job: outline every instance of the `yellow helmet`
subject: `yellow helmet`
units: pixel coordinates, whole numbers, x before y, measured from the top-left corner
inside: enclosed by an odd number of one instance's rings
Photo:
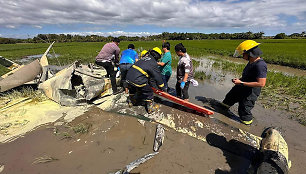
[[[143,50],[140,55],[140,57],[142,57],[147,53],[149,52],[147,50]]]
[[[255,42],[257,41],[250,40],[246,40],[244,41],[237,46],[239,47],[237,47],[233,56],[234,57],[238,57],[238,56],[243,54],[245,52],[259,45],[260,43]]]
[[[155,47],[151,50],[153,50],[160,54],[161,56],[162,54],[162,52],[160,48],[156,47]]]

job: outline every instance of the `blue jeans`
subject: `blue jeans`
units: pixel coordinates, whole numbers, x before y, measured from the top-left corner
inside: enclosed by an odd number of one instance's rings
[[[133,64],[120,64],[119,66],[121,74],[121,81],[124,88],[127,88],[128,86],[126,82],[126,76],[129,69]]]
[[[168,75],[162,75],[163,82],[165,86],[165,88],[167,91],[168,93],[168,82],[170,78],[170,76]]]

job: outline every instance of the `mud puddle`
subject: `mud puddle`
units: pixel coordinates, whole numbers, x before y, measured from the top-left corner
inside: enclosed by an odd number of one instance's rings
[[[12,142],[0,145],[0,153],[1,159],[0,164],[4,166],[3,173],[17,174],[18,173],[87,173],[106,173],[115,172],[131,162],[147,154],[152,152],[155,129],[156,124],[147,122],[143,125],[138,122],[137,119],[103,111],[94,107],[70,123],[66,123],[62,125],[55,124],[44,127],[27,134],[27,135]],[[166,135],[164,143],[159,152],[155,157],[132,171],[132,173],[203,173],[215,173],[215,171],[223,171],[232,170],[244,172],[250,163],[250,161],[240,155],[231,154],[202,142],[187,135],[179,133],[171,129],[166,129]],[[223,138],[214,134],[210,134],[211,143],[217,144],[217,142],[229,144]],[[80,124],[87,125],[88,130],[83,133],[74,132]]]

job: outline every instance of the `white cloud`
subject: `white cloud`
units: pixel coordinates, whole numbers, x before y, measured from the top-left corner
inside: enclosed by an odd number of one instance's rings
[[[35,28],[42,29],[43,27],[39,25],[34,25],[33,27]]]
[[[288,21],[280,19],[279,15],[286,15],[295,16],[303,25],[302,27],[306,28],[305,22],[306,16],[306,0],[257,0],[240,2],[237,0],[215,1],[183,0],[93,0],[62,0],[58,1],[50,0],[29,0],[25,1],[21,0],[0,0],[0,9],[1,13],[0,22],[0,27],[14,28],[15,26],[28,25],[40,27],[46,24],[96,24],[102,26],[114,26],[141,25],[146,24],[161,27],[173,27],[202,29],[231,27],[240,28],[256,28],[264,30],[268,28],[279,28],[288,26]]]
[[[115,31],[113,32],[73,32],[65,33],[63,34],[79,35],[83,36],[90,35],[108,36],[112,36],[116,37],[121,36],[147,36],[161,34],[159,33],[143,32],[129,32],[119,31]]]
[[[13,29],[17,27],[13,25],[12,25],[5,25],[6,29],[7,28]]]

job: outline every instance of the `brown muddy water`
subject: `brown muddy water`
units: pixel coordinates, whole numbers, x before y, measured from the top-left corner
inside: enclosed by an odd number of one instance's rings
[[[153,152],[153,143],[157,121],[166,125],[165,140],[157,155],[131,172],[132,173],[152,174],[161,173],[210,173],[246,173],[258,145],[255,138],[250,135],[260,136],[264,129],[271,126],[278,127],[287,143],[289,148],[289,158],[293,164],[289,173],[303,173],[306,169],[306,128],[295,121],[288,119],[285,111],[266,109],[261,106],[259,100],[252,111],[254,115],[254,123],[250,126],[243,126],[237,120],[238,104],[231,108],[232,114],[226,113],[215,105],[216,102],[221,101],[232,86],[230,79],[234,77],[232,73],[208,72],[213,76],[215,80],[199,81],[199,87],[189,87],[190,101],[213,110],[215,114],[209,117],[189,110],[162,99],[155,98],[157,111],[153,114],[147,115],[143,106],[134,106],[130,109],[124,100],[119,100],[105,112],[94,106],[85,113],[69,123],[59,121],[39,128],[10,143],[0,144],[0,168],[4,168],[1,174],[29,173],[33,174],[40,173],[68,173],[87,173],[109,173],[118,171],[131,162],[145,155]],[[175,88],[175,74],[173,74],[169,83],[170,88]],[[81,125],[85,126],[89,130],[73,131]],[[205,62],[200,68],[209,70],[209,63]],[[240,130],[244,130],[247,135],[243,134]],[[139,118],[146,121],[139,121]]]

